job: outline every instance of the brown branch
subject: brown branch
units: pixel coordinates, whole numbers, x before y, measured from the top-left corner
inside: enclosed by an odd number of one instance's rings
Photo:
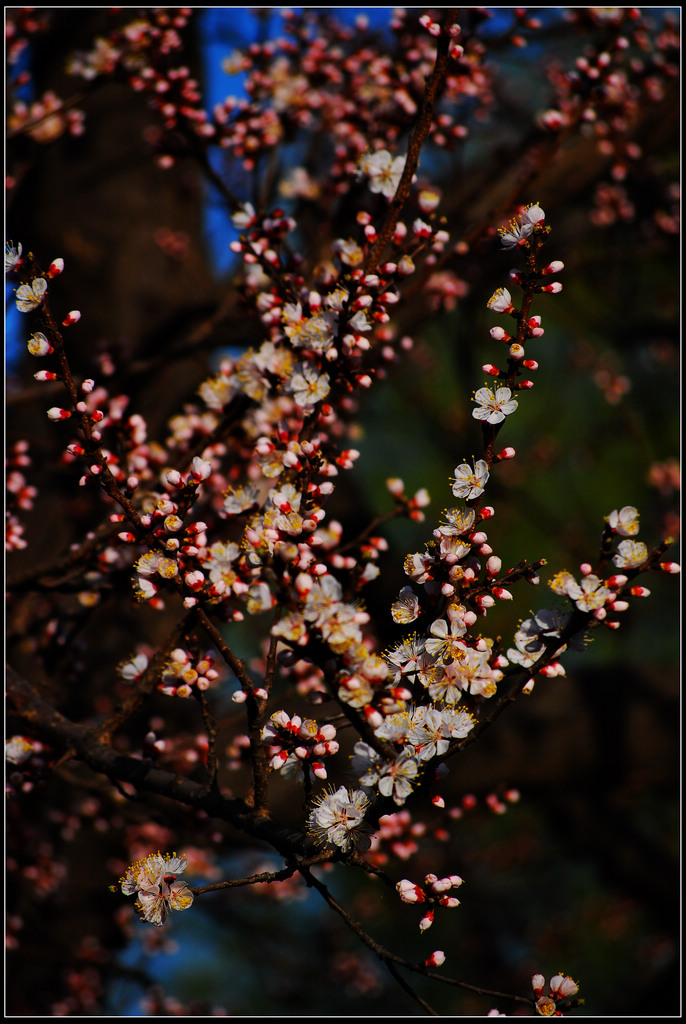
[[[314,842],[300,829],[281,823],[264,812],[258,813],[242,799],[225,796],[216,790],[208,791],[207,786],[155,766],[152,761],[123,754],[98,739],[92,729],[70,720],[38,696],[31,684],[11,666],[6,666],[7,693],[13,714],[20,719],[27,732],[38,737],[56,749],[73,751],[73,756],[86,764],[94,771],[107,777],[115,784],[127,784],[140,793],[151,793],[205,812],[211,817],[223,820],[254,839],[268,844],[287,859],[319,854]]]
[[[365,274],[370,274],[375,271],[388,244],[392,237],[403,207],[409,195],[413,179],[418,167],[421,148],[431,128],[434,108],[444,85],[450,57],[448,55],[450,39],[448,30],[457,19],[457,9],[448,9],[438,41],[436,58],[433,71],[426,80],[426,86],[421,108],[414,128],[409,141],[406,162],[395,195],[391,201],[384,223],[365,263]]]

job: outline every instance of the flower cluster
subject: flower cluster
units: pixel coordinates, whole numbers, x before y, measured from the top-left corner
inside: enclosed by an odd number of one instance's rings
[[[309,769],[313,776],[319,779],[326,779],[327,773],[321,759],[336,754],[340,746],[335,738],[337,729],[329,722],[320,726],[314,719],[302,719],[296,715],[289,717],[284,710],[271,714],[269,722],[262,728],[262,739],[268,748],[271,768],[278,771],[286,777],[295,776],[302,777],[302,773]]]
[[[536,973],[532,978],[532,986],[535,998],[535,1010],[542,1016],[562,1015],[562,1011],[559,1007],[574,996],[579,991],[579,986],[572,978],[562,974],[554,975],[547,986],[548,990],[545,995],[546,984],[544,976]]]
[[[141,913],[141,919],[159,927],[163,925],[171,910],[187,910],[193,904],[193,895],[186,882],[177,880],[177,876],[185,870],[188,863],[186,857],[180,857],[175,854],[162,854],[158,852],[145,857],[128,867],[126,873],[120,880],[121,891],[126,895],[137,895],[136,908]]]
[[[424,932],[434,923],[436,907],[453,908],[459,906],[460,902],[456,897],[448,894],[451,889],[459,888],[463,883],[463,879],[457,875],[439,878],[431,872],[425,876],[423,887],[416,884],[405,878],[396,884],[396,888],[401,900],[406,903],[428,903],[419,924],[420,931]]]
[[[144,143],[163,169],[182,159],[214,185],[233,223],[231,290],[200,327],[151,359],[167,372],[177,352],[211,357],[191,383],[176,380],[184,404],[158,428],[131,407],[120,352],[101,351],[85,380],[61,329],[80,323],[80,310],[58,313],[65,261],[57,257],[43,271],[27,245],[5,246],[17,310],[37,323],[25,346],[42,367],[33,377],[64,397],[46,411],[58,446],[57,470],[80,488],[71,519],[85,532],[46,569],[30,565],[14,584],[12,639],[22,667],[33,657],[46,684],[32,705],[31,685],[11,672],[17,721],[6,747],[12,779],[49,767],[39,736],[101,771],[105,789],[78,813],[122,834],[133,862],[119,882],[145,921],[158,927],[197,896],[179,876],[196,857],[144,852],[171,844],[171,830],[119,814],[105,821],[110,780],[140,808],[147,790],[184,803],[210,844],[222,841],[224,822],[249,844],[271,842],[285,866],[226,884],[312,886],[337,910],[333,897],[310,865],[330,859],[380,876],[407,903],[422,904],[421,932],[432,926],[437,908],[456,908],[462,877],[451,872],[451,829],[477,802],[499,815],[520,795],[505,782],[485,781],[481,794],[440,792],[451,764],[539,677],[564,675],[560,659],[600,623],[615,629],[630,597],[649,593],[632,581],[645,570],[679,571],[639,538],[638,511],[627,505],[606,516],[597,560],[554,575],[549,585],[562,607],[539,607],[504,632],[490,611],[506,612],[516,583],[538,584],[544,560],[507,563],[493,548],[491,495],[498,466],[516,453],[495,443],[530,389],[545,331],[534,303],[561,292],[562,261],[539,259],[552,230],[539,203],[513,206],[502,227],[454,217],[466,194],[425,179],[465,137],[467,120],[485,120],[495,103],[486,8],[430,14],[400,8],[391,15],[392,46],[359,17],[352,31],[321,10],[272,12],[284,29],[278,41],[261,37],[225,62],[226,75],[240,74],[246,98],[229,96],[210,111],[184,58],[191,8],[115,9],[102,16],[110,29],[67,59],[67,74],[78,81],[78,98],[34,90],[31,105],[18,97],[32,79],[19,55],[48,23],[25,8],[9,12],[7,35],[12,78],[8,120],[17,170],[48,141],[84,129],[79,109],[103,84],[141,95],[152,112]],[[431,334],[420,336],[426,310],[452,309],[480,279],[472,257],[490,238],[521,263],[485,304],[505,325],[489,329],[504,358],[481,367],[487,378],[458,426],[471,425],[481,446],[454,459],[450,504],[399,562],[401,588],[384,613],[378,598],[388,520],[423,522],[429,494],[391,475],[374,519],[339,486],[364,452],[360,408],[414,347],[431,362]],[[597,183],[591,221],[630,220],[639,205],[629,179],[637,153],[628,134],[645,100],[657,96],[674,70],[675,32],[669,27],[648,42],[641,13],[591,7],[568,13],[577,28],[598,28],[572,72],[550,70],[556,105],[539,117],[540,146],[520,155],[537,177],[568,131],[611,158],[611,184]],[[39,495],[28,481],[28,445],[9,449],[7,547],[18,553],[28,544],[15,510],[32,510]],[[71,656],[68,639],[108,620],[135,622],[113,681],[121,649],[107,632],[101,650]],[[536,1012],[559,1016],[579,986],[562,975],[532,978]],[[154,254],[189,264],[191,236],[156,224],[149,232]],[[497,45],[521,47],[542,22],[517,8]],[[423,883],[393,875],[393,863],[420,854]],[[629,378],[615,371],[610,379],[594,378],[608,396],[625,392]],[[674,231],[674,192],[650,228]],[[59,808],[50,819],[67,839],[80,820]],[[62,865],[34,871],[45,893],[57,886]],[[43,711],[54,673],[56,705],[70,691],[69,711]],[[290,785],[289,811],[282,822],[277,804],[285,778]],[[236,795],[222,787],[226,768],[236,770]],[[419,964],[422,971],[446,960],[438,949]],[[216,661],[230,669],[233,705]],[[302,805],[304,829],[287,819]],[[374,944],[389,965],[402,959]]]

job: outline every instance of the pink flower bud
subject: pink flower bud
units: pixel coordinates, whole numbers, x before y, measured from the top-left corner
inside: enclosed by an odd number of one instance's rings
[[[34,379],[41,382],[52,381],[58,379],[57,374],[53,372],[44,370],[38,372],[34,374]]]
[[[69,411],[59,407],[52,407],[46,412],[49,418],[54,421],[64,420],[65,419],[70,418],[71,414]]]
[[[192,464],[191,475],[194,481],[198,483],[206,479],[210,476],[212,468],[211,463],[208,461],[197,456],[193,459]]]
[[[403,902],[411,903],[424,902],[426,897],[423,889],[419,886],[407,879],[403,879],[396,884],[396,889],[400,897]]]
[[[425,966],[434,967],[442,965],[446,960],[445,953],[441,950],[435,950],[424,962]]]
[[[493,594],[500,600],[512,600],[513,598],[511,593],[507,590],[496,586],[493,590]]]
[[[196,591],[200,590],[203,586],[205,577],[203,573],[199,571],[193,571],[185,574],[184,579],[186,584],[191,590]]]
[[[534,371],[537,370],[539,365],[537,361],[532,359],[527,359],[522,362],[522,366],[523,366],[530,371]]]
[[[676,574],[680,573],[680,564],[673,562],[664,562],[660,564],[660,569],[664,572],[672,574]]]
[[[430,928],[433,923],[434,919],[434,910],[430,907],[420,921],[419,925],[420,931],[424,932],[426,929]]]
[[[637,585],[631,588],[630,592],[632,596],[637,597],[645,597],[650,596],[650,590],[645,587]]]
[[[48,275],[51,279],[55,277],[62,273],[64,269],[64,260],[61,258],[57,258],[51,262],[48,271]]]
[[[494,461],[502,461],[509,460],[515,457],[516,453],[514,447],[508,446],[500,451],[496,456]]]
[[[460,901],[456,897],[448,896],[444,896],[439,899],[440,905],[450,909],[455,908],[460,905]]]
[[[486,566],[486,571],[488,576],[497,576],[502,567],[502,561],[500,557],[493,555],[488,559]]]
[[[62,325],[66,327],[76,324],[81,318],[81,312],[77,310],[71,310],[67,315],[62,322]]]
[[[491,363],[483,364],[482,368],[483,372],[491,376],[500,376],[500,371],[498,367]]]

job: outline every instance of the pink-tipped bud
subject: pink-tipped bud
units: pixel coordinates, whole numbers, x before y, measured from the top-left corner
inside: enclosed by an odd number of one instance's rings
[[[556,294],[562,291],[563,285],[559,282],[553,282],[548,285],[542,286],[540,289],[541,292],[552,294]]]
[[[631,588],[630,592],[632,596],[637,597],[646,597],[650,596],[650,590],[643,586],[638,585]]]
[[[673,562],[664,562],[660,564],[660,569],[664,572],[672,574],[676,574],[680,573],[680,564]]]
[[[511,593],[506,589],[497,587],[493,589],[493,594],[500,600],[512,600],[513,598]]]
[[[607,579],[605,582],[608,587],[614,588],[618,588],[624,586],[628,582],[628,578],[624,575],[620,574],[615,574]]]
[[[529,380],[524,380],[517,383],[516,386],[519,389],[524,390],[528,390],[534,387],[534,382]]]
[[[501,558],[493,554],[488,560],[486,564],[486,571],[488,576],[493,577],[498,575],[502,567],[502,562]]]
[[[424,890],[419,886],[407,879],[403,879],[396,884],[396,889],[400,897],[403,902],[412,903],[424,902],[426,898]]]
[[[71,412],[59,407],[52,407],[47,412],[48,417],[52,420],[55,421],[63,420],[71,417]]]
[[[117,534],[118,538],[125,543],[135,543],[136,539],[135,535],[129,531],[124,531]]]
[[[491,329],[489,333],[494,340],[499,341],[508,342],[511,340],[511,336],[501,327],[496,326]]]
[[[433,805],[441,809],[445,807],[445,801],[443,797],[439,795],[435,795],[432,799]]]
[[[194,482],[199,483],[206,479],[210,476],[212,468],[211,464],[209,461],[196,456],[192,461],[191,476]]]
[[[65,264],[63,258],[57,258],[51,262],[47,272],[49,277],[53,278],[59,275],[63,272]]]
[[[560,272],[564,269],[564,265],[563,261],[556,260],[550,262],[546,267],[542,269],[541,273],[544,275],[548,275],[555,274]]]
[[[539,365],[537,361],[532,359],[527,359],[522,362],[522,366],[523,366],[530,371],[534,371],[538,369]]]
[[[204,583],[205,578],[203,573],[199,571],[193,571],[185,574],[184,579],[187,586],[193,591],[197,591],[201,589]]]
[[[59,379],[56,373],[49,371],[44,370],[38,372],[34,374],[34,379],[41,382],[49,381],[53,381]]]
[[[494,458],[494,462],[497,462],[509,460],[515,457],[516,453],[515,448],[508,446],[500,451]]]
[[[431,907],[422,918],[419,925],[420,931],[424,932],[426,930],[432,926],[434,919],[434,911]]]
[[[62,322],[62,325],[66,327],[71,326],[77,323],[81,318],[81,312],[78,310],[71,310],[67,315]]]
[[[379,711],[367,705],[364,709],[364,715],[371,728],[375,729],[380,727],[383,722],[383,717]]]
[[[451,896],[441,896],[439,900],[440,905],[449,908],[454,908],[460,905],[460,900],[455,897]]]
[[[446,961],[445,953],[441,950],[436,950],[424,961],[424,965],[428,967],[435,967],[440,966]]]
[[[487,363],[482,366],[483,372],[491,376],[499,376],[501,371],[495,365],[491,363]]]

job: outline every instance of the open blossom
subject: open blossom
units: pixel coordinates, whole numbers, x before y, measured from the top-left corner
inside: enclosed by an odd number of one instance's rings
[[[397,600],[393,604],[391,610],[393,622],[406,624],[415,620],[419,614],[419,601],[411,587],[407,586],[402,588]]]
[[[399,156],[395,158],[386,150],[381,150],[369,155],[364,156],[360,163],[360,170],[368,176],[370,190],[375,193],[380,193],[391,199],[395,194],[404,169],[406,156]]]
[[[311,366],[301,365],[298,371],[294,373],[287,385],[287,389],[293,394],[293,398],[296,404],[303,407],[311,406],[322,400],[330,392],[329,375],[319,373]]]
[[[141,919],[159,927],[164,923],[170,911],[187,909],[193,904],[193,895],[185,881],[177,881],[177,876],[187,868],[187,858],[175,855],[156,853],[147,856],[131,865],[120,880],[122,892],[127,895],[137,894],[136,907],[141,914]]]
[[[607,518],[607,522],[613,531],[624,537],[628,537],[635,536],[639,531],[639,514],[637,509],[631,506],[625,506],[620,511],[614,510]]]
[[[16,291],[16,305],[18,310],[22,312],[28,312],[38,307],[41,303],[47,290],[47,282],[42,278],[37,278],[32,281],[31,285],[25,284],[18,287]]]
[[[504,248],[512,248],[525,241],[531,235],[536,224],[546,217],[541,207],[536,204],[530,204],[518,219],[511,220],[507,228],[500,228],[501,242]]]
[[[555,593],[569,597],[580,611],[592,612],[602,607],[608,600],[612,599],[612,591],[602,585],[603,581],[598,577],[592,574],[585,576],[579,584],[569,572],[559,572],[550,582],[549,586]]]
[[[412,790],[412,783],[416,778],[419,772],[419,761],[413,754],[411,748],[402,751],[398,758],[393,762],[387,762],[381,769],[379,775],[378,789],[382,796],[391,797],[398,806],[402,805],[409,796]]]
[[[616,567],[632,569],[640,567],[646,560],[648,556],[648,551],[646,546],[643,542],[630,540],[622,540],[618,545],[617,552],[613,557],[613,562]]]
[[[511,397],[512,393],[509,387],[500,387],[494,393],[491,389],[484,387],[477,390],[474,396],[474,401],[478,403],[478,407],[473,410],[472,414],[474,418],[492,424],[496,424],[501,422],[518,407],[518,402]]]
[[[483,460],[478,460],[473,469],[466,463],[460,465],[454,470],[455,476],[452,492],[456,497],[471,500],[480,496],[483,492],[489,477],[488,464]]]
[[[9,273],[22,262],[21,258],[22,254],[22,244],[17,242],[16,246],[13,242],[7,242],[5,246],[5,274]]]
[[[532,986],[535,999],[535,1007],[538,1014],[544,1016],[560,1015],[562,1011],[558,1010],[558,1003],[569,999],[579,991],[579,985],[570,977],[560,974],[553,976],[550,980],[547,993],[543,992],[546,986],[544,975],[537,974],[532,977]]]
[[[515,308],[512,302],[511,294],[507,288],[499,287],[494,293],[488,301],[487,307],[495,312],[506,313],[513,312]]]
[[[336,791],[330,790],[321,794],[315,801],[308,818],[308,830],[319,844],[332,844],[339,847],[345,852],[352,849],[367,850],[371,843],[371,828],[363,819],[370,802],[369,797],[361,790],[350,790],[342,786]]]

